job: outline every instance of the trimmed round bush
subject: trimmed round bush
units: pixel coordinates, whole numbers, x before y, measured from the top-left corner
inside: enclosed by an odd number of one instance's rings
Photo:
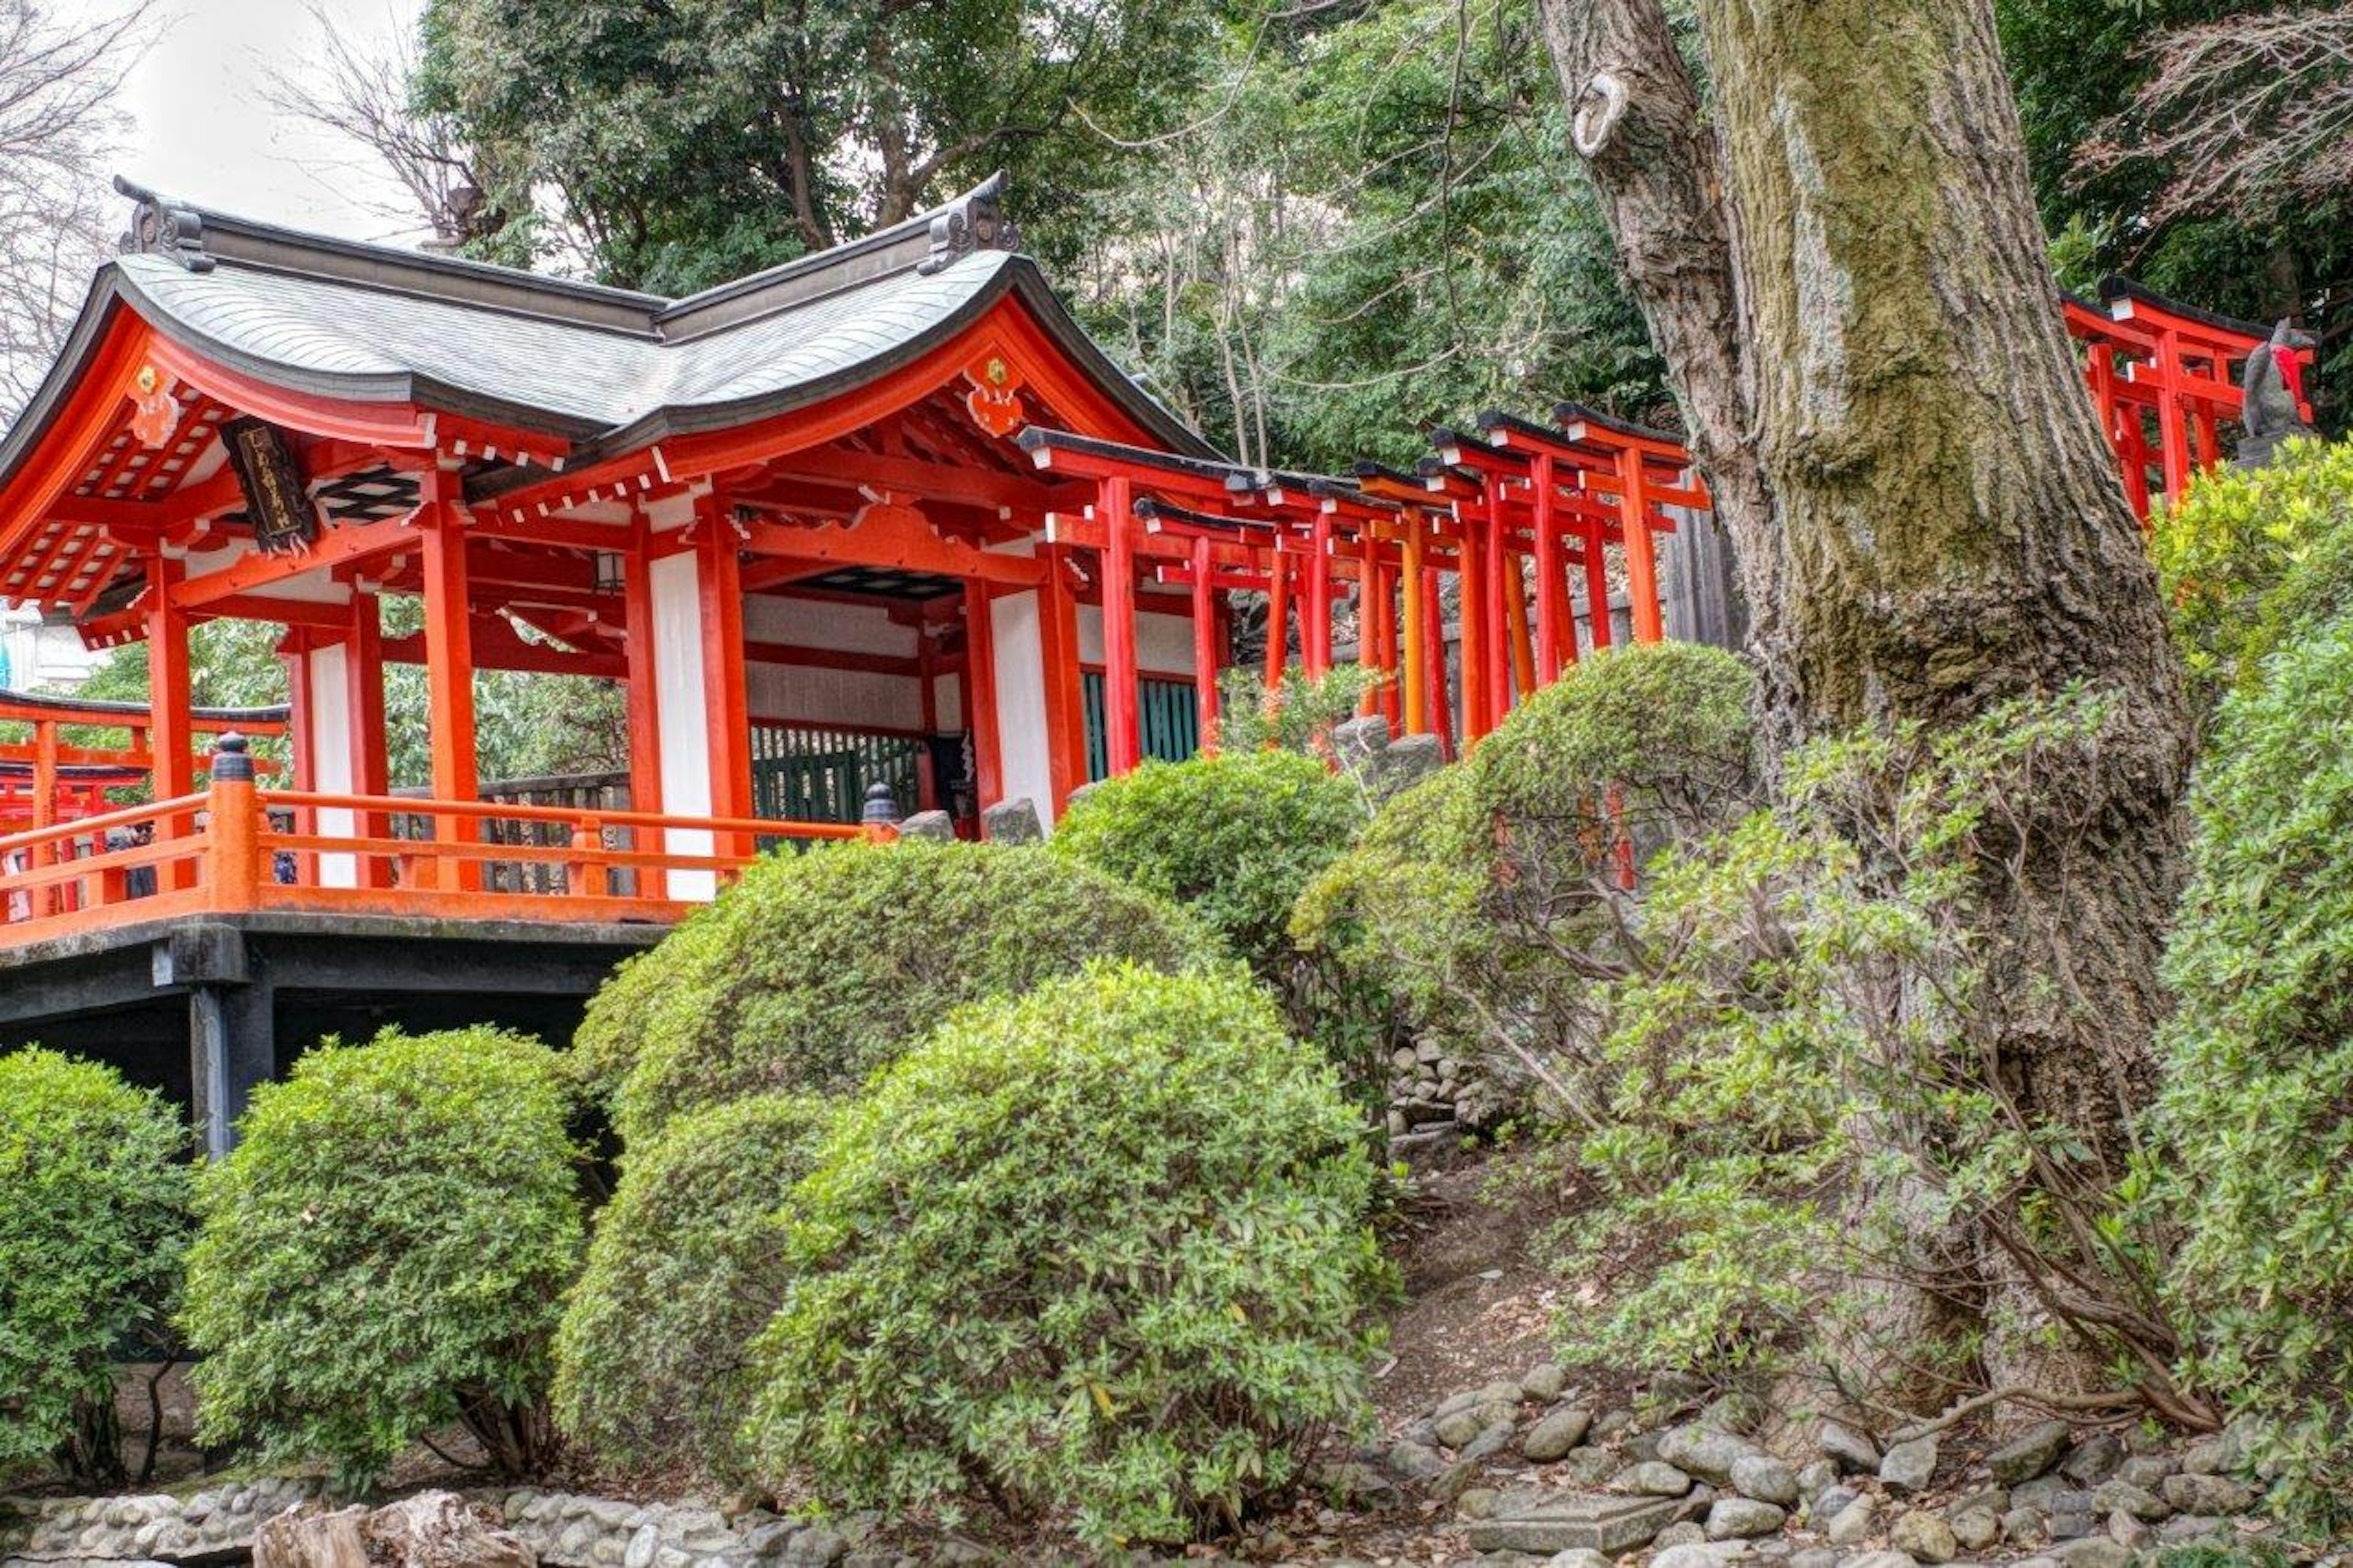
[[[1052,1515],[1092,1547],[1186,1539],[1209,1524],[1229,1524],[1295,1485],[1308,1447],[1324,1430],[1360,1419],[1365,1363],[1379,1339],[1365,1310],[1388,1274],[1366,1219],[1376,1184],[1360,1121],[1320,1054],[1286,1037],[1270,1001],[1239,969],[1175,975],[1105,964],[1027,994],[966,1008],[882,1075],[838,1122],[789,1207],[787,1300],[755,1350],[765,1381],[753,1431],[769,1465],[807,1467],[830,1500],[844,1506],[948,1507],[976,1489],[1017,1513]]]
[[[854,1088],[964,1003],[1018,992],[1102,956],[1175,969],[1210,959],[1216,944],[1182,910],[1095,868],[1039,848],[908,841],[891,845],[843,844],[761,860],[710,908],[636,963],[611,1003],[601,994],[590,1009],[598,1029],[609,1009],[623,1006],[645,1020],[635,1063],[619,1093],[615,1120],[626,1145],[646,1142],[680,1113],[766,1091],[838,1093]]]
[[[2169,1279],[2179,1320],[2194,1335],[2191,1377],[2266,1433],[2266,1454],[2297,1502],[2317,1515],[2353,1515],[2353,616],[2270,656],[2257,681],[2223,700],[2192,801],[2198,825],[2190,882],[2179,908],[2164,970],[2179,1005],[2158,1037],[2164,1085],[2155,1116],[2162,1138],[2147,1174],[2154,1205],[2183,1228]]]
[[[1756,803],[1754,677],[1742,658],[1721,649],[1693,643],[1670,642],[1609,648],[1589,656],[1516,707],[1471,759],[1476,804],[1504,825],[1503,855],[1514,873],[1552,876],[1603,859],[1620,834],[1630,836],[1641,858],[1670,839],[1691,838],[1738,819]]]
[[[573,1291],[556,1342],[555,1409],[565,1433],[607,1463],[691,1469],[730,1485],[750,1478],[735,1436],[748,1407],[747,1349],[784,1299],[779,1203],[811,1165],[835,1106],[817,1097],[772,1094],[754,1097],[680,1117],[651,1142],[627,1154],[616,1196],[599,1214],[586,1270]]]
[[[188,1228],[185,1131],[162,1097],[127,1084],[112,1068],[33,1047],[0,1057],[0,1474],[61,1458],[72,1479],[91,1485],[124,1479],[113,1418],[112,1358],[122,1342],[167,1322]]]
[[[1314,756],[1264,749],[1198,757],[1180,763],[1148,762],[1126,775],[1097,784],[1074,801],[1050,842],[1051,847],[1187,907],[1265,978],[1278,981],[1292,953],[1287,929],[1291,909],[1310,879],[1345,849],[1367,816],[1356,787]]]
[[[1694,843],[1736,822],[1755,804],[1753,676],[1737,656],[1698,645],[1667,643],[1615,648],[1588,657],[1518,707],[1469,757],[1385,804],[1354,847],[1309,885],[1292,914],[1295,940],[1361,986],[1381,989],[1417,1033],[1476,1063],[1506,1086],[1528,1078],[1527,1060],[1574,1037],[1592,1016],[1594,984],[1621,936],[1619,845],[1630,842],[1638,866],[1669,845]]]
[[[563,1295],[578,1266],[583,1231],[575,1149],[566,1132],[567,1099],[554,1054],[529,1038],[478,1027],[408,1037],[390,1030],[365,1046],[328,1045],[302,1058],[288,1080],[256,1089],[231,1156],[203,1170],[196,1189],[202,1226],[190,1255],[183,1322],[204,1360],[195,1373],[204,1441],[252,1443],[263,1462],[324,1459],[348,1485],[369,1485],[419,1437],[461,1421],[499,1469],[531,1474],[553,1455],[543,1401]]]

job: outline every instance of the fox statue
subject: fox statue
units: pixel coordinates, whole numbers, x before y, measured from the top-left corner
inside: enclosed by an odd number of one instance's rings
[[[2248,354],[2242,376],[2243,436],[2239,445],[2237,465],[2244,469],[2264,467],[2273,459],[2280,444],[2292,437],[2314,433],[2303,412],[2302,368],[2297,353],[2316,347],[2317,339],[2283,319],[2277,323],[2268,342]]]

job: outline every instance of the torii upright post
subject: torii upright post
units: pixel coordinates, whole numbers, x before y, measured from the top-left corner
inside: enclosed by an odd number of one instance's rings
[[[1131,481],[1122,475],[1103,479],[1098,495],[1104,525],[1103,577],[1102,595],[1105,673],[1105,731],[1107,768],[1113,777],[1134,771],[1141,760],[1134,616],[1134,583],[1130,530],[1134,527]]]

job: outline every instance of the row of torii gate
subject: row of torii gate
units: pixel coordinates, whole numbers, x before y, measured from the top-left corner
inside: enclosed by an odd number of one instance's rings
[[[1427,426],[1431,449],[1412,473],[1364,462],[1345,479],[1208,463],[1032,426],[1019,437],[1041,469],[1096,481],[1098,502],[1083,515],[1050,518],[1051,541],[1101,552],[1108,769],[1117,774],[1140,762],[1134,614],[1137,572],[1191,592],[1198,710],[1207,735],[1218,710],[1217,605],[1226,591],[1263,593],[1269,605],[1265,676],[1271,686],[1293,647],[1309,679],[1332,668],[1335,608],[1354,595],[1359,661],[1390,677],[1365,702],[1401,733],[1435,733],[1451,748],[1490,733],[1521,696],[1549,683],[1581,656],[1613,641],[1613,605],[1622,604],[1633,642],[1663,637],[1658,541],[1709,510],[1708,491],[1677,437],[1575,404],[1560,404],[1549,425],[1490,412],[1466,428]],[[2264,330],[2173,302],[2125,279],[2105,282],[2099,302],[2063,295],[2066,327],[2083,350],[2085,379],[2132,505],[2145,521],[2224,456],[2221,431],[2242,408],[2236,367],[2268,346]],[[2311,350],[2281,351],[2281,372],[2308,422],[2300,387]]]
[[[1263,594],[1268,604],[1264,677],[1279,680],[1293,647],[1311,679],[1333,667],[1337,611],[1353,599],[1356,658],[1389,677],[1366,700],[1400,733],[1435,733],[1450,751],[1491,732],[1518,700],[1620,633],[1640,643],[1664,637],[1659,538],[1695,525],[1710,505],[1705,486],[1676,437],[1574,404],[1561,404],[1547,424],[1490,412],[1465,427],[1427,426],[1431,449],[1412,472],[1361,462],[1345,479],[1227,466],[1033,426],[1018,437],[1041,469],[1095,481],[1096,503],[1082,513],[1049,515],[1049,542],[1097,554],[1102,607],[1105,758],[1114,774],[1141,761],[1134,613],[1139,578],[1190,593],[1196,709],[1203,735],[1213,733],[1229,592]],[[2131,502],[2144,519],[2223,457],[2221,431],[2242,409],[2236,368],[2266,345],[2262,328],[2195,310],[2118,279],[2103,287],[2101,302],[2064,297],[2066,326],[2084,350],[2085,377]],[[0,828],[73,819],[103,810],[149,766],[143,708],[0,693],[0,724],[26,734],[0,741]],[[199,727],[271,734],[285,725],[282,710],[198,713]],[[2297,400],[2310,350],[2298,350],[2280,366]],[[128,745],[92,738],[127,731]]]

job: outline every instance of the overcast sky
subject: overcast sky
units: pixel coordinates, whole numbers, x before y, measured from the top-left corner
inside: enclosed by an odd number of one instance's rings
[[[423,0],[156,0],[154,40],[125,84],[124,110],[134,121],[117,172],[180,199],[222,211],[360,239],[413,241],[422,230],[375,209],[404,205],[401,191],[364,152],[273,109],[267,100],[271,70],[304,77],[316,69],[322,33],[315,9],[349,36],[385,40],[413,27]],[[107,0],[51,0],[58,16],[113,9]]]

